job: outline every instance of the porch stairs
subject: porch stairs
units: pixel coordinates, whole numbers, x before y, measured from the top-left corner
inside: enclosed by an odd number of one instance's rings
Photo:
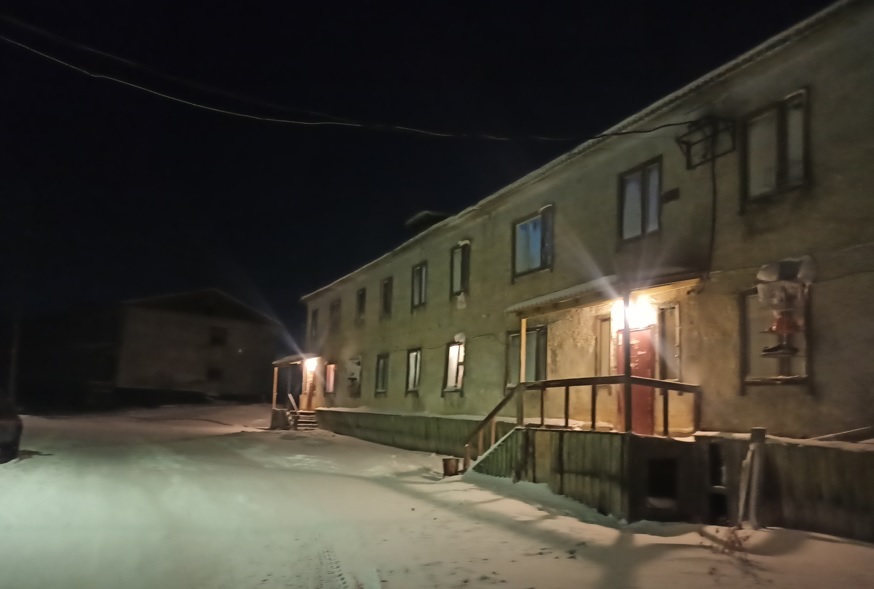
[[[316,414],[316,412],[311,410],[299,410],[291,415],[290,421],[294,430],[301,430],[306,431],[318,429],[318,424]]]

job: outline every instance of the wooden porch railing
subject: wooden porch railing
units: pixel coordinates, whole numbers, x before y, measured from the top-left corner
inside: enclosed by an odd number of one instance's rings
[[[540,427],[546,425],[545,399],[547,390],[556,388],[563,389],[564,394],[563,415],[563,427],[570,428],[570,396],[572,387],[588,386],[590,395],[590,432],[597,428],[597,414],[598,386],[607,385],[624,384],[627,390],[625,409],[626,416],[625,420],[626,430],[631,422],[630,386],[637,385],[652,387],[654,394],[657,389],[663,397],[662,434],[669,438],[669,391],[695,394],[693,421],[693,429],[698,430],[701,386],[684,382],[623,375],[604,376],[584,377],[528,382],[518,384],[476,426],[465,443],[465,452],[463,466],[465,471],[469,468],[471,459],[471,443],[477,438],[477,456],[481,456],[485,450],[494,445],[496,434],[496,421],[498,413],[514,399],[516,400],[516,424],[518,428],[524,425],[524,391],[535,390],[540,391],[539,400]],[[484,429],[490,425],[490,442],[487,447],[484,443]]]

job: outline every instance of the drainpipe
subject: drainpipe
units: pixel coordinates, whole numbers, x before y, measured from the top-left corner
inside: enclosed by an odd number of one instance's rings
[[[279,367],[275,366],[274,365],[273,372],[272,400],[272,408],[274,411],[277,407],[277,397],[278,379],[278,375]]]
[[[628,315],[628,309],[630,305],[630,288],[626,288],[623,295],[623,317],[624,321],[623,330],[623,358],[624,372],[623,391],[624,415],[624,432],[632,432],[632,394],[631,371],[630,330]]]

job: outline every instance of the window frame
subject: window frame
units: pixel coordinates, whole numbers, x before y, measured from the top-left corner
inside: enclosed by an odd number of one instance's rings
[[[314,308],[310,310],[310,327],[309,332],[310,338],[315,339],[318,335],[319,312],[319,308]]]
[[[619,244],[632,243],[662,233],[662,198],[664,179],[663,155],[659,155],[620,172],[617,177],[618,211],[617,235]],[[625,190],[625,178],[636,173],[641,173],[641,195],[640,199],[641,215],[640,233],[630,237],[625,237],[624,233],[625,225],[624,221],[626,205]],[[656,215],[657,229],[648,231],[650,195],[648,191],[647,170],[654,165],[657,165],[659,178],[655,201],[658,208]]]
[[[547,357],[548,325],[532,326],[526,329],[526,334],[534,331],[537,335],[537,341],[535,345],[535,368],[542,376],[545,380],[547,371]],[[506,333],[505,358],[505,389],[510,389],[519,383],[511,383],[510,372],[511,366],[510,343],[512,336],[521,336],[521,330],[511,330]],[[530,337],[526,335],[526,353],[529,348],[528,345]]]
[[[330,395],[334,395],[336,392],[336,371],[337,363],[330,361],[325,364],[324,372],[323,387],[323,394]],[[330,378],[328,377],[330,372]],[[331,386],[329,387],[329,382]]]
[[[428,274],[427,269],[427,261],[423,261],[413,266],[411,270],[411,297],[410,301],[411,305],[411,311],[424,307],[427,303],[427,278]],[[420,290],[421,300],[416,301],[416,275],[417,271],[421,272],[420,285],[421,286]]]
[[[412,348],[407,350],[407,355],[405,383],[405,393],[418,395],[420,389],[421,383],[422,348]],[[411,388],[410,385],[410,357],[413,353],[417,354],[416,378],[415,387]]]
[[[393,302],[393,276],[389,276],[381,280],[380,285],[380,318],[383,319],[390,318],[392,314]]]
[[[329,327],[329,333],[334,333],[341,328],[342,299],[338,297],[333,300],[329,303]]]
[[[511,283],[523,276],[547,270],[552,270],[554,263],[554,231],[555,205],[551,203],[543,206],[535,213],[517,219],[512,222],[510,234],[511,246]],[[517,233],[519,226],[538,218],[541,218],[540,262],[539,266],[521,271],[517,271],[516,263],[517,245]]]
[[[751,334],[748,325],[749,299],[757,294],[757,288],[743,289],[737,294],[739,323],[738,329],[739,335],[739,390],[741,396],[746,396],[751,388],[782,387],[799,387],[806,390],[808,394],[813,394],[813,363],[811,347],[811,334],[810,329],[812,317],[811,308],[812,288],[809,288],[804,300],[801,315],[803,323],[801,333],[804,340],[803,354],[798,357],[803,363],[805,373],[794,375],[778,375],[759,377],[751,377],[749,356],[751,347]],[[778,372],[785,366],[778,366]]]
[[[360,325],[364,322],[366,307],[366,297],[367,291],[366,287],[361,287],[356,292],[355,322]]]
[[[463,396],[464,381],[466,377],[466,361],[467,357],[466,342],[451,341],[446,345],[443,386],[441,388],[441,396],[445,396],[446,393],[457,393]],[[462,359],[456,362],[456,372],[454,380],[456,386],[449,387],[449,366],[450,350],[454,347],[459,347],[463,351],[461,355]],[[461,368],[461,386],[457,386],[458,380],[458,376],[459,368]]]
[[[374,396],[386,396],[388,392],[389,380],[389,354],[387,353],[377,354],[376,359],[374,381]],[[383,383],[379,383],[381,379]],[[382,384],[382,388],[380,388],[380,384]]]
[[[744,115],[739,121],[740,145],[740,154],[739,158],[741,190],[740,212],[744,213],[748,206],[771,201],[775,197],[783,193],[797,189],[806,185],[810,182],[811,167],[810,162],[810,97],[809,88],[803,87]],[[774,190],[752,195],[749,190],[750,168],[748,160],[750,151],[749,140],[749,123],[772,111],[776,113],[776,134],[775,143],[777,151],[775,155],[777,166]],[[802,162],[803,170],[801,180],[789,181],[787,177],[788,167],[788,105],[800,97],[803,103],[802,127],[802,147],[803,151]]]
[[[450,249],[450,279],[449,283],[450,289],[450,298],[469,293],[470,257],[470,240],[465,240],[457,244]],[[457,253],[461,256],[461,274],[459,282],[459,289],[455,288],[456,277],[455,274],[455,257]]]

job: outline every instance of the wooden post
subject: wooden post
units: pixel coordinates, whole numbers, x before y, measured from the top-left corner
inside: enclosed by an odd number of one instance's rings
[[[569,413],[570,395],[569,386],[566,386],[564,390],[564,427],[567,428],[569,427]]]
[[[484,434],[483,429],[480,429],[478,435],[478,449],[477,456],[479,457],[483,455],[484,451]]]
[[[752,529],[759,529],[758,513],[761,496],[765,447],[766,429],[761,427],[756,427],[751,429],[751,433],[750,437],[751,441],[752,456],[749,509],[749,519]]]
[[[272,408],[274,411],[277,407],[276,403],[277,403],[278,374],[279,370],[279,366],[274,366],[273,371],[272,401]]]
[[[597,385],[590,385],[590,407],[591,411],[590,416],[591,422],[590,431],[596,431],[597,409],[597,398],[598,392]]]
[[[545,387],[541,386],[540,391],[540,425],[544,427],[545,421]]]
[[[492,418],[490,425],[490,446],[494,446],[496,439],[496,418]]]
[[[669,430],[669,391],[663,387],[660,392],[661,392],[663,403],[663,433],[664,437],[670,437]]]
[[[527,318],[522,317],[520,321],[520,362],[519,383],[526,382],[526,347],[527,343],[526,339],[527,331]],[[518,391],[517,408],[517,426],[524,426],[524,395],[526,391]]]
[[[630,289],[626,289],[623,296],[623,363],[624,371],[623,394],[624,416],[624,432],[632,432],[632,406],[631,356],[630,327],[628,317],[628,309],[630,305]]]

